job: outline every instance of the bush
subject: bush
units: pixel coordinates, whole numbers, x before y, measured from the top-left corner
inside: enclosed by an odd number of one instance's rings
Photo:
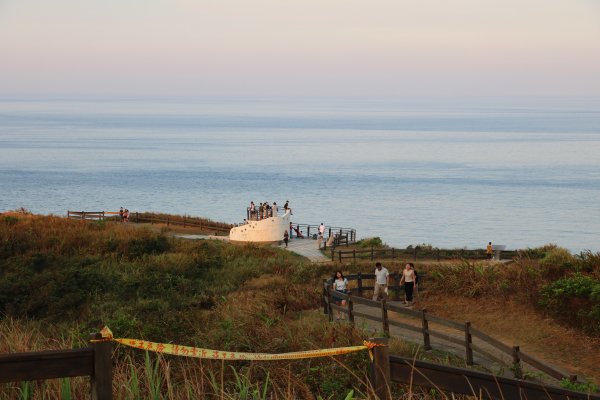
[[[538,305],[545,311],[580,327],[585,331],[594,335],[600,335],[600,281],[588,276],[577,274],[573,275],[573,276],[561,279],[549,284],[542,288]]]
[[[357,246],[361,248],[379,247],[383,247],[385,245],[380,237],[370,237],[372,238],[368,238],[362,239],[357,242]]]

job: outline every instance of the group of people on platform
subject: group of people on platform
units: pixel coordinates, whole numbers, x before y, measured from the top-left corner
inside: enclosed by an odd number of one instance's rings
[[[417,288],[418,282],[418,276],[413,263],[406,263],[402,272],[402,276],[400,280],[400,286],[404,285],[405,297],[403,304],[406,306],[412,306],[414,303],[414,293]],[[390,273],[380,262],[377,262],[374,270],[375,278],[373,294],[373,301],[387,300],[388,296],[389,279]],[[339,306],[346,306],[346,299],[341,296],[336,296],[336,293],[349,294],[348,281],[344,276],[341,270],[337,270],[334,277],[332,288],[334,290],[333,299]],[[337,315],[337,319],[345,319],[345,315],[338,310]]]
[[[123,207],[120,207],[119,213],[120,221],[124,223],[128,223],[129,221],[129,215],[130,213],[128,209],[124,209]]]
[[[279,211],[279,207],[275,201],[271,206],[268,202],[260,203],[257,207],[252,200],[247,210],[247,219],[243,220],[245,224],[249,221],[257,221],[272,217],[277,216]],[[287,199],[283,207],[286,214],[289,211],[291,214],[291,209],[289,206],[289,202]]]

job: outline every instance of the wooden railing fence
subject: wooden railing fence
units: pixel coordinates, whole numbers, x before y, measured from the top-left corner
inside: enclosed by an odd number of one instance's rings
[[[173,225],[185,227],[191,227],[198,228],[203,231],[212,232],[216,235],[220,234],[227,235],[229,234],[231,227],[226,227],[204,222],[200,222],[194,219],[187,219],[186,217],[178,218],[168,218],[170,217],[163,218],[145,215],[141,215],[137,212],[129,217],[132,222],[140,223],[144,222],[153,224],[156,223],[163,223],[168,226]]]
[[[0,355],[0,383],[49,379],[82,376],[90,376],[90,394],[92,400],[112,400],[112,342],[93,342],[88,348],[69,350],[62,350],[6,354]],[[101,333],[91,335],[91,339],[102,339]]]
[[[504,399],[523,398],[530,400],[542,399],[561,400],[600,400],[600,396],[578,392],[521,380],[505,378],[466,369],[447,366],[389,355],[386,338],[370,338],[371,341],[385,346],[373,348],[373,358],[371,364],[370,385],[380,399],[390,399],[390,384],[394,382],[434,389],[476,396],[478,398]],[[112,400],[112,341],[101,341],[92,343],[90,347],[82,349],[18,353],[0,355],[0,383],[61,378],[81,376],[90,376],[90,399],[95,400]],[[91,335],[91,339],[102,339],[101,333]]]
[[[230,231],[231,227],[224,226],[205,222],[201,222],[196,219],[191,219],[184,216],[182,217],[173,217],[175,218],[165,217],[165,218],[143,214],[143,213],[136,212],[129,215],[129,222],[138,223],[148,223],[155,224],[162,223],[171,226],[171,225],[194,228],[198,228],[201,230],[214,233],[216,235],[228,235]],[[114,212],[100,211],[96,212],[82,211],[67,211],[67,217],[71,219],[90,220],[103,220],[110,218],[119,219],[119,212]]]
[[[395,259],[397,258],[417,261],[418,258],[425,259],[434,259],[439,261],[453,259],[487,259],[486,249],[474,249],[470,250],[464,249],[434,249],[422,248],[418,247],[402,249],[392,248],[376,248],[372,247],[367,249],[337,250],[335,253],[332,249],[331,256],[332,261],[338,260],[340,262],[347,259],[358,260]],[[512,259],[518,255],[518,251],[514,250],[509,251],[505,250],[500,252],[501,259]]]
[[[358,274],[344,276],[350,281],[357,280],[357,288],[353,289],[353,293],[346,294],[334,291],[332,287],[333,277],[323,283],[323,312],[329,315],[329,320],[333,321],[333,310],[347,315],[350,323],[354,325],[355,317],[360,317],[381,323],[382,330],[389,338],[390,332],[390,326],[421,334],[423,338],[423,345],[425,350],[431,349],[431,337],[460,346],[464,346],[466,365],[474,365],[473,352],[478,353],[487,358],[504,365],[506,361],[500,356],[493,354],[478,343],[473,343],[474,338],[480,342],[486,344],[508,358],[516,378],[522,378],[522,362],[555,379],[560,380],[567,379],[576,382],[578,376],[569,374],[534,357],[522,351],[519,346],[510,346],[473,327],[470,321],[458,322],[429,314],[426,309],[416,310],[382,301],[375,301],[361,297],[367,292],[372,292],[374,288],[371,284],[365,285],[365,280],[374,280],[375,274]],[[397,273],[389,275],[395,283],[388,286],[395,294],[395,299],[399,299],[400,286]],[[442,331],[433,329],[430,324],[436,324],[456,331],[460,334],[461,338],[454,336]],[[355,304],[363,305],[378,311],[375,313],[363,313],[355,310]],[[334,292],[336,297],[346,299],[347,307],[338,306],[333,299]],[[396,316],[405,317],[401,320],[389,316],[390,311]]]
[[[104,220],[107,218],[112,218],[119,216],[119,212],[97,211],[67,211],[67,218],[71,219],[90,220]]]
[[[497,399],[501,400],[512,399],[545,400],[600,400],[600,396],[596,394],[577,392],[539,383],[517,379],[507,378],[468,369],[437,364],[391,355],[387,346],[373,348],[374,355],[371,371],[371,384],[378,398],[387,400],[391,398],[390,383],[395,382],[410,385],[413,393],[415,387],[421,387],[460,394],[471,395],[478,399]],[[371,339],[380,344],[387,344],[387,339]]]

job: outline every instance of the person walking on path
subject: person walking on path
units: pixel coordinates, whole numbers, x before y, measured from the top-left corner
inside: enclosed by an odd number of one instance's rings
[[[488,259],[492,259],[493,257],[493,249],[492,242],[489,242],[487,246],[486,247],[486,254]]]
[[[373,298],[374,301],[377,301],[381,299],[387,299],[387,290],[389,282],[389,271],[379,262],[377,262],[375,272],[375,280]]]
[[[286,249],[288,246],[289,235],[286,229],[284,232],[284,236],[283,238],[285,245]]]
[[[347,288],[348,284],[348,280],[344,277],[342,271],[338,270],[335,275],[335,279],[332,286],[335,292],[347,294],[348,292]],[[346,306],[346,300],[340,297],[337,297],[334,292],[334,299],[338,306]],[[345,315],[342,315],[341,311],[337,309],[337,320],[345,320]]]
[[[413,263],[407,263],[403,271],[401,280],[399,281],[401,286],[404,282],[405,298],[404,305],[413,305],[413,292],[416,286],[416,276]]]

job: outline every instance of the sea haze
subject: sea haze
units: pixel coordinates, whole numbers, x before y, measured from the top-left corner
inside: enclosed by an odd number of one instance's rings
[[[426,242],[440,247],[482,247],[489,241],[516,249],[555,243],[575,251],[599,250],[600,208],[600,99],[390,99],[368,100],[336,99],[162,99],[8,99],[0,100],[0,212],[23,207],[36,213],[65,215],[67,210],[117,210],[121,205],[133,211],[155,211],[202,216],[235,224],[243,219],[249,200],[283,203],[289,199],[294,211],[293,222],[356,227],[359,237],[376,236],[397,247]]]

